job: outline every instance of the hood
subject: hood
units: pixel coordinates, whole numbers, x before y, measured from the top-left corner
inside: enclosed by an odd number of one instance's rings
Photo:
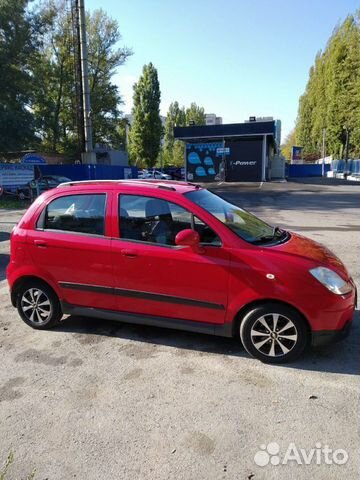
[[[330,268],[334,270],[347,280],[349,279],[349,274],[346,268],[339,258],[334,255],[327,247],[315,241],[301,235],[289,231],[291,238],[283,244],[272,247],[276,250],[286,254],[302,257],[315,262],[322,266]]]

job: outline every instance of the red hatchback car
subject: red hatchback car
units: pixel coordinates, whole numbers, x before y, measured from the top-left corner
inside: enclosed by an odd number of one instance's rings
[[[42,194],[30,207],[12,233],[10,262],[7,271],[12,303],[17,308],[22,319],[33,328],[44,329],[57,324],[64,313],[186,330],[229,337],[239,335],[245,348],[250,354],[264,362],[279,363],[293,360],[301,354],[307,344],[320,345],[342,338],[349,332],[356,302],[356,288],[344,265],[325,247],[300,235],[270,226],[247,211],[196,185],[183,182],[136,180],[132,181],[99,181],[69,182]]]

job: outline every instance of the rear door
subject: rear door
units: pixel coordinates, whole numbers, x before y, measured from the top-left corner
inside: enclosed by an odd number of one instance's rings
[[[175,245],[175,237],[178,232],[186,228],[195,228],[193,218],[190,212],[177,203],[153,196],[124,194],[119,196],[117,209],[119,231],[113,241],[115,294],[117,298],[117,309],[122,311],[218,324],[224,323],[227,303],[229,274],[229,254],[222,246],[218,236],[198,220],[196,228],[206,230],[207,242],[203,246],[203,254],[195,253],[190,247],[179,247]]]
[[[60,287],[63,300],[71,304],[97,308],[114,309],[116,306],[112,292],[113,285],[111,247],[111,228],[106,221],[106,213],[111,207],[111,196],[105,192],[88,190],[73,194],[69,192],[51,197],[38,219],[34,229],[28,231],[28,240],[33,260],[41,270],[46,278],[50,277]]]

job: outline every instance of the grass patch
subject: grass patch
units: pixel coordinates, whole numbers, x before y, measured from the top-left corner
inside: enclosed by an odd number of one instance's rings
[[[9,468],[14,461],[14,454],[11,450],[8,455],[7,459],[3,468],[1,472],[0,473],[0,480],[5,480],[6,478],[7,472]]]
[[[16,198],[10,197],[2,197],[4,196],[0,197],[0,209],[27,209],[30,204],[30,202],[26,200],[20,200]]]
[[[3,468],[0,472],[0,480],[7,480],[7,473],[9,468],[14,462],[15,457],[14,452],[10,451],[6,460],[5,464]],[[31,473],[26,478],[26,480],[35,480],[36,469],[33,469]]]

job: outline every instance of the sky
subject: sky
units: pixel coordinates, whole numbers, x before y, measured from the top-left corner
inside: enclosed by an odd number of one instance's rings
[[[130,113],[132,106],[132,87],[141,74],[143,65],[152,62],[158,71],[161,91],[161,114],[165,115],[171,102],[177,100],[180,105],[189,106],[192,101],[204,107],[206,113],[214,113],[223,118],[223,123],[241,123],[250,116],[271,116],[282,121],[282,139],[288,134],[295,125],[299,97],[304,91],[308,77],[308,73],[318,51],[325,48],[327,42],[337,24],[360,7],[360,2],[353,0],[145,0],[85,0],[86,8],[90,10],[101,8],[118,21],[122,38],[119,45],[130,47],[134,53],[119,70],[113,80],[118,86],[124,102],[122,109],[124,113]]]

